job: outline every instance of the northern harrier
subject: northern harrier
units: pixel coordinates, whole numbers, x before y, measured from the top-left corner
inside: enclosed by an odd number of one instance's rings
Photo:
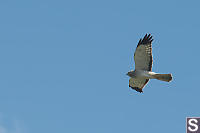
[[[147,83],[149,80],[150,79],[156,79],[164,81],[169,82],[172,80],[172,74],[160,74],[152,72],[153,57],[152,56],[152,42],[153,40],[151,34],[146,34],[143,39],[140,39],[138,43],[137,47],[134,54],[135,68],[134,72],[133,70],[132,70],[127,73],[128,76],[130,76],[129,83],[129,87],[141,93],[143,88]]]

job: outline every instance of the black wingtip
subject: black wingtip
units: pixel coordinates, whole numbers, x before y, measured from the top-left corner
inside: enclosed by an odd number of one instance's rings
[[[138,92],[143,93],[142,89],[141,89],[137,87],[133,87],[129,86],[130,87]]]
[[[153,36],[150,34],[146,34],[143,39],[140,39],[139,43],[138,41],[138,45],[143,44],[147,44],[152,43],[153,39],[152,40]]]

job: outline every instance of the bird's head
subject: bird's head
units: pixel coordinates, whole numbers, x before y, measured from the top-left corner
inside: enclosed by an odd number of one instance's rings
[[[134,77],[135,74],[133,70],[129,71],[126,75],[128,75],[130,77]]]

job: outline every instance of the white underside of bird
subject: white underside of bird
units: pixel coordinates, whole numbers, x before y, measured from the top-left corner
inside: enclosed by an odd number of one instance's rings
[[[128,72],[127,76],[128,75],[132,78],[137,78],[135,77],[142,79],[156,79],[168,82],[172,80],[172,74],[164,74],[156,73],[151,71],[139,70],[134,70],[136,71],[132,71]]]
[[[170,82],[172,79],[172,74],[164,74],[156,73],[151,71],[139,70],[134,70],[136,71],[131,71],[126,74],[129,76],[130,76],[129,83],[129,88],[130,86],[133,90],[134,89],[139,92],[143,92],[141,88],[143,88],[149,80],[150,79],[155,79],[163,81]],[[132,87],[136,85],[137,85],[137,87]]]

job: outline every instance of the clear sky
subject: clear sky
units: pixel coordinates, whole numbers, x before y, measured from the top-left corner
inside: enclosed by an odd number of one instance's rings
[[[172,132],[177,133],[185,133],[185,120],[187,116],[200,116],[200,105],[199,107],[200,89],[199,85],[200,79],[200,51],[199,37],[200,31],[200,1],[196,0],[191,1],[185,0],[169,0],[165,1],[157,0],[101,0],[97,1],[93,0],[59,0],[55,1],[51,0],[0,0],[0,133],[148,133],[168,133]],[[153,45],[152,43],[154,59],[153,71],[163,73],[173,73],[173,81],[169,83],[156,80],[151,80],[144,89],[144,93],[140,94],[128,87],[128,79],[126,72],[134,68],[133,55],[139,39],[147,33],[151,33],[154,38]]]

